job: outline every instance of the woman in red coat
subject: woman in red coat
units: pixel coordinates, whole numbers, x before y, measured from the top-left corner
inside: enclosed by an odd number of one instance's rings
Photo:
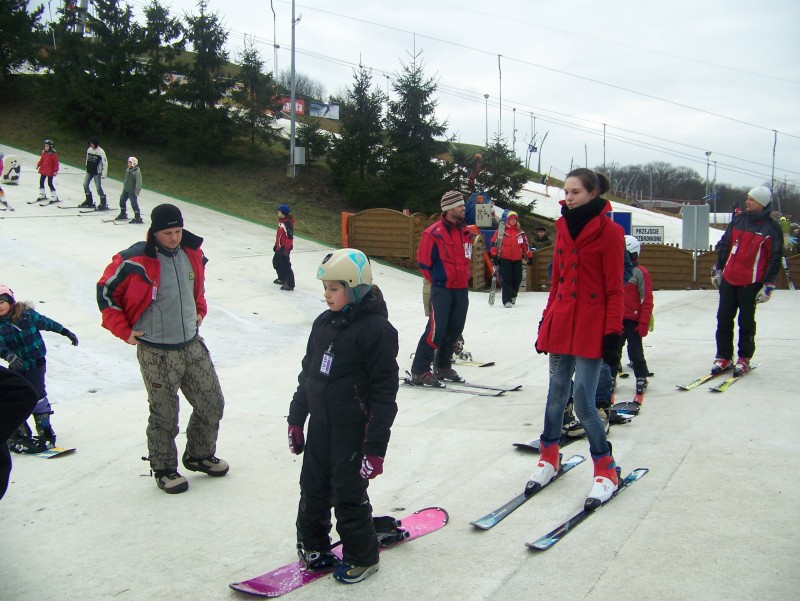
[[[550,294],[540,325],[536,348],[538,353],[550,353],[550,379],[539,463],[531,476],[529,487],[539,488],[547,484],[560,469],[559,448],[564,410],[570,396],[571,381],[574,373],[573,395],[574,409],[587,434],[594,463],[594,482],[586,503],[587,507],[596,507],[610,498],[619,486],[616,466],[595,405],[595,394],[602,361],[614,366],[618,363],[624,303],[622,254],[625,248],[623,230],[606,215],[611,209],[610,203],[600,196],[610,188],[608,177],[581,167],[569,173],[564,183],[565,199],[562,205],[562,216],[556,223],[556,237]]]

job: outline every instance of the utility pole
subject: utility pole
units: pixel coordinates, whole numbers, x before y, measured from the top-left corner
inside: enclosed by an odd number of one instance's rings
[[[489,94],[485,92],[484,96],[485,100],[485,126],[486,130],[485,137],[485,146],[488,150],[488,102]]]
[[[295,0],[292,0],[292,26],[291,41],[292,45],[291,50],[291,72],[290,101],[291,105],[290,110],[290,156],[289,177],[294,178],[296,177],[295,149],[296,145],[296,82],[295,59],[295,35],[296,25],[300,19],[295,19]]]

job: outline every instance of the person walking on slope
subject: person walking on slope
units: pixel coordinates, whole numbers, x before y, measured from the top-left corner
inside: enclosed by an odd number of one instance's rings
[[[44,148],[38,161],[36,166],[37,170],[40,175],[39,190],[39,195],[38,200],[46,200],[45,181],[46,179],[50,192],[50,203],[58,202],[57,192],[52,179],[58,174],[59,168],[58,156],[51,139],[44,140]]]
[[[9,443],[13,451],[36,453],[55,446],[56,436],[51,425],[50,417],[53,413],[47,394],[45,382],[46,368],[46,347],[40,331],[50,331],[67,337],[75,347],[79,344],[77,336],[61,324],[39,313],[26,303],[15,301],[14,293],[8,286],[0,284],[0,357],[7,361],[10,369],[25,378],[37,392],[37,402],[33,410],[37,439],[32,439],[32,432],[26,423],[22,424],[16,434],[12,435]]]
[[[455,347],[464,329],[468,308],[468,289],[474,235],[464,222],[465,204],[462,194],[456,191],[448,191],[442,196],[440,204],[442,212],[441,219],[430,226],[423,232],[417,253],[418,264],[423,277],[431,283],[430,310],[425,329],[418,343],[411,367],[411,382],[417,385],[442,386],[441,379],[456,381],[463,380],[452,367],[452,359]],[[432,362],[435,368],[431,372]]]
[[[295,278],[291,265],[290,256],[293,246],[294,219],[290,213],[290,208],[287,204],[282,204],[277,208],[279,223],[276,234],[276,239],[274,247],[273,267],[275,268],[278,277],[274,281],[275,284],[279,284],[282,290],[293,291],[295,287]]]
[[[497,245],[498,231],[495,232],[491,240],[493,246],[491,252],[492,260],[499,265],[502,284],[502,301],[505,308],[510,308],[515,304],[522,278],[522,260],[531,258],[533,254],[529,247],[527,236],[518,223],[518,214],[513,211],[505,211],[502,218],[506,223],[501,247],[498,252]]]
[[[712,269],[712,283],[719,291],[716,338],[717,352],[712,366],[711,374],[731,370],[733,355],[734,319],[738,311],[739,336],[738,341],[738,359],[733,367],[734,375],[741,375],[748,370],[755,351],[756,322],[755,317],[756,304],[769,301],[775,288],[777,276],[780,270],[783,251],[783,235],[779,225],[770,215],[771,193],[768,187],[759,186],[749,190],[745,205],[745,211],[732,220],[717,246],[718,257],[716,264]]]
[[[128,222],[132,224],[140,224],[144,222],[141,218],[138,200],[142,187],[142,177],[137,157],[130,156],[128,159],[123,188],[119,201],[120,209],[120,214],[114,219],[121,221],[127,220],[128,216],[126,206],[127,200],[130,199],[132,209],[134,210],[134,218]]]
[[[101,202],[95,207],[99,211],[104,211],[109,210],[107,203],[107,198],[102,186],[102,181],[106,176],[108,171],[107,166],[107,159],[105,151],[100,147],[98,138],[94,136],[89,139],[89,143],[86,154],[86,175],[84,179],[83,186],[85,194],[85,201],[78,206],[82,208],[95,208],[93,197],[90,188],[90,184],[93,180]]]
[[[633,265],[633,272],[624,289],[623,339],[622,344],[627,343],[628,355],[633,367],[636,383],[636,390],[637,398],[643,395],[648,385],[647,377],[650,372],[644,356],[643,339],[648,335],[654,304],[652,282],[649,272],[639,261],[641,245],[637,238],[626,234],[625,239],[626,248]],[[619,366],[615,366],[613,376],[616,377]]]
[[[543,431],[540,438],[541,450],[540,460],[531,476],[529,486],[539,488],[548,484],[560,468],[559,448],[565,407],[569,399],[571,380],[574,370],[574,409],[586,432],[594,465],[594,482],[586,502],[588,508],[595,508],[610,498],[617,489],[619,479],[611,448],[595,406],[595,394],[602,361],[610,365],[618,364],[623,314],[623,263],[620,258],[624,248],[623,230],[605,214],[611,210],[610,203],[600,196],[611,188],[607,177],[584,168],[569,172],[564,184],[565,198],[562,202],[562,217],[556,221],[556,241],[550,294],[540,323],[535,349],[540,353],[550,353],[550,377]]]
[[[229,463],[215,456],[219,425],[224,409],[224,400],[220,384],[206,345],[198,331],[208,310],[204,290],[206,257],[201,249],[203,239],[183,228],[184,222],[180,210],[172,204],[161,204],[153,209],[146,241],[138,242],[115,255],[97,284],[97,301],[102,317],[102,326],[127,343],[134,346],[147,393],[150,413],[147,427],[148,459],[158,487],[171,494],[185,492],[189,482],[179,473],[175,439],[178,433],[179,389],[193,408],[186,432],[187,444],[181,461],[186,469],[221,478],[229,471]]]
[[[322,280],[328,310],[319,315],[313,323],[296,390],[289,408],[288,437],[291,452],[299,455],[305,451],[300,478],[301,493],[296,524],[299,556],[310,571],[334,570],[333,578],[342,583],[357,583],[377,571],[379,545],[372,516],[372,509],[367,492],[369,481],[382,473],[392,425],[397,412],[398,370],[398,333],[388,320],[388,311],[381,292],[373,283],[371,265],[363,252],[345,247],[326,256],[317,270],[317,279]],[[336,528],[342,542],[342,563],[331,553],[331,503],[335,510]],[[308,433],[304,438],[303,429],[308,417]]]

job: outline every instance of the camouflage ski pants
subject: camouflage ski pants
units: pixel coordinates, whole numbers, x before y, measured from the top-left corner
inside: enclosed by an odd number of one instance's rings
[[[204,457],[215,454],[219,423],[223,415],[224,399],[215,369],[204,341],[199,336],[186,347],[174,351],[150,347],[142,344],[137,345],[137,357],[147,392],[150,412],[147,429],[149,459],[152,471],[178,468],[178,460],[175,439],[179,431],[179,389],[193,409],[186,431],[187,438],[186,453],[193,457]]]

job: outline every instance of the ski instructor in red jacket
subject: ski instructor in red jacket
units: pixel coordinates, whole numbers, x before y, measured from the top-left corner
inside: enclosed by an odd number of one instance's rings
[[[442,196],[440,204],[442,212],[441,219],[429,227],[423,232],[417,254],[419,268],[425,280],[431,283],[431,294],[429,304],[429,319],[417,347],[412,365],[412,383],[416,385],[441,386],[441,379],[462,380],[452,367],[452,358],[456,344],[463,331],[468,309],[468,287],[471,270],[472,248],[474,235],[467,227],[464,220],[466,210],[463,195],[456,191],[448,191]],[[431,372],[432,362],[435,368]]]
[[[623,230],[605,214],[612,210],[609,202],[600,196],[610,188],[608,177],[581,167],[569,173],[564,182],[565,199],[556,226],[556,237],[550,294],[540,324],[536,348],[538,353],[550,353],[550,377],[543,432],[540,439],[541,449],[540,460],[531,477],[529,487],[542,488],[557,474],[560,465],[559,450],[564,410],[570,396],[571,381],[574,372],[573,399],[575,412],[586,431],[594,464],[593,486],[586,502],[588,508],[595,508],[610,498],[619,486],[616,467],[602,422],[595,407],[595,395],[602,361],[614,366],[618,363],[624,306],[622,254],[625,250]]]

